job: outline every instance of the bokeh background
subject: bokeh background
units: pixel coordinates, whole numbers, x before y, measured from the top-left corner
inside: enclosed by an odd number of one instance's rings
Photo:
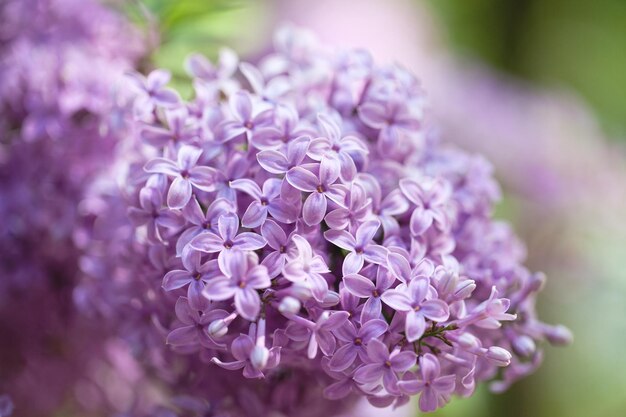
[[[268,48],[272,33],[279,24],[291,23],[311,30],[329,46],[367,48],[379,62],[397,62],[417,73],[430,97],[432,117],[443,139],[488,156],[503,187],[503,198],[496,215],[511,222],[527,245],[529,267],[546,273],[549,281],[539,301],[540,314],[546,322],[566,324],[574,334],[574,344],[565,348],[547,348],[542,368],[501,395],[491,393],[485,385],[470,399],[456,399],[433,416],[625,417],[626,413],[626,267],[626,49],[626,0],[613,0],[297,0],[109,0],[111,6],[123,12],[148,35],[148,52],[139,67],[143,72],[158,66],[172,70],[175,89],[191,92],[182,64],[188,54],[199,51],[214,59],[220,47],[226,45],[236,50],[244,60],[252,60]],[[409,407],[386,415],[416,416],[416,407]]]
[[[492,394],[485,385],[471,399],[457,399],[434,415],[450,417],[522,416],[619,417],[626,415],[626,359],[622,352],[626,343],[626,220],[626,2],[619,0],[471,0],[366,0],[166,1],[150,0],[145,3],[153,20],[134,6],[128,10],[140,24],[157,24],[160,46],[151,56],[156,64],[174,71],[176,87],[184,89],[187,83],[181,63],[186,55],[195,50],[214,57],[220,45],[230,45],[245,58],[252,59],[265,48],[275,25],[289,22],[313,30],[322,41],[341,47],[368,48],[379,61],[396,61],[418,74],[431,98],[432,112],[445,139],[486,154],[493,162],[505,193],[496,215],[511,221],[528,246],[528,263],[532,269],[545,271],[549,280],[538,307],[546,321],[566,324],[575,334],[575,343],[566,349],[547,348],[543,368],[504,394]],[[400,410],[397,415],[416,415],[412,410]]]

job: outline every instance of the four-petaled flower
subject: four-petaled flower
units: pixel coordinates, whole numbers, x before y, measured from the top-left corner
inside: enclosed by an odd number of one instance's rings
[[[298,190],[311,193],[304,202],[303,209],[303,218],[306,224],[310,225],[318,225],[323,219],[327,209],[327,198],[339,204],[341,203],[346,192],[345,186],[333,183],[339,178],[339,171],[335,165],[325,159],[319,164],[313,164],[309,165],[310,169],[319,171],[319,176],[302,166],[295,167],[288,171],[286,177],[288,182]]]
[[[412,395],[420,393],[419,407],[424,412],[428,412],[433,411],[447,403],[455,387],[456,375],[450,375],[440,376],[441,372],[439,361],[433,354],[427,353],[419,358],[419,371],[421,375],[421,379],[416,378],[403,380],[397,384],[402,391]]]
[[[241,179],[230,182],[231,188],[244,192],[255,200],[249,205],[242,218],[242,224],[244,227],[253,228],[260,226],[265,222],[269,213],[272,217],[281,222],[287,224],[295,222],[298,216],[300,207],[296,202],[281,198],[281,188],[283,181],[276,178],[270,178],[265,181],[262,190],[254,181],[247,179]]]
[[[367,357],[364,361],[365,364],[355,371],[354,378],[358,383],[369,384],[377,382],[382,379],[383,386],[390,394],[398,394],[398,375],[407,371],[416,363],[416,354],[411,351],[401,351],[398,349],[390,353],[386,345],[378,339],[373,339],[367,347]]]
[[[406,319],[405,330],[407,339],[410,343],[417,340],[424,334],[426,327],[426,318],[436,322],[441,322],[447,320],[449,316],[449,306],[443,301],[439,299],[430,299],[435,290],[430,284],[428,278],[420,276],[415,278],[409,282],[408,286],[405,284],[401,284],[395,289],[386,291],[381,297],[383,302],[398,311],[406,312]]]
[[[254,253],[235,250],[227,259],[225,263],[224,268],[220,268],[224,274],[211,279],[207,282],[203,291],[203,295],[210,300],[217,301],[222,301],[234,298],[235,307],[238,313],[244,318],[251,321],[255,321],[261,309],[261,300],[257,290],[262,290],[270,287],[271,283],[266,267],[262,265],[258,265],[258,258]]]
[[[406,198],[416,206],[411,215],[410,224],[411,233],[416,236],[423,234],[430,226],[434,224],[441,230],[446,230],[450,226],[448,201],[451,195],[451,190],[448,183],[440,180],[426,180],[418,181],[406,178],[399,181],[399,187]]]
[[[238,250],[245,251],[253,251],[263,248],[266,244],[265,238],[255,233],[249,232],[245,232],[237,234],[239,227],[239,219],[235,213],[226,213],[219,217],[218,222],[218,234],[210,232],[202,233],[192,239],[188,244],[193,248],[199,251],[209,253],[219,253],[218,258],[220,268],[223,272],[228,259]]]
[[[209,192],[215,190],[215,186],[216,170],[206,166],[196,166],[198,160],[202,154],[202,150],[192,146],[184,145],[178,150],[177,162],[164,158],[154,158],[147,163],[144,168],[147,172],[151,173],[164,174],[174,179],[169,189],[167,197],[167,204],[169,208],[176,209],[181,209],[190,201],[192,194],[192,186],[200,190]]]
[[[352,322],[347,321],[339,328],[334,331],[336,337],[346,343],[337,350],[329,362],[329,367],[334,371],[343,371],[351,366],[358,356],[362,361],[367,361],[366,348],[370,342],[383,335],[388,330],[388,325],[384,320],[374,319],[363,324],[358,330]]]
[[[366,299],[361,312],[361,322],[365,322],[372,319],[376,319],[380,318],[382,308],[381,297],[391,286],[395,281],[395,277],[384,268],[379,267],[377,273],[375,285],[370,279],[358,274],[352,274],[344,276],[343,280],[346,288],[350,293],[357,297]]]
[[[326,240],[341,248],[350,252],[345,258],[343,262],[342,269],[343,274],[346,275],[357,273],[362,269],[365,261],[379,265],[387,265],[387,260],[388,250],[384,247],[375,243],[373,239],[380,226],[380,222],[376,220],[364,222],[356,231],[355,236],[344,230],[329,230],[324,233]]]
[[[355,177],[357,173],[357,167],[355,163],[355,159],[361,161],[364,156],[368,154],[368,150],[364,143],[360,139],[355,136],[348,136],[342,137],[340,126],[331,118],[324,114],[319,114],[318,119],[319,125],[326,136],[313,139],[310,144],[307,154],[310,158],[317,161],[328,160],[331,164],[335,166],[342,180],[346,182],[352,181]]]
[[[297,255],[297,248],[292,239],[295,233],[293,231],[288,237],[282,227],[272,220],[267,220],[261,228],[261,233],[267,242],[267,246],[274,250],[267,254],[261,263],[267,267],[270,278],[274,278],[282,272],[284,266],[288,259],[293,258]]]
[[[188,285],[187,297],[191,307],[197,310],[202,310],[208,307],[208,301],[202,294],[205,284],[211,279],[221,275],[218,265],[216,260],[211,260],[201,264],[201,253],[192,249],[184,249],[182,256],[182,262],[185,270],[174,270],[170,271],[163,277],[162,288],[167,291],[171,291]]]

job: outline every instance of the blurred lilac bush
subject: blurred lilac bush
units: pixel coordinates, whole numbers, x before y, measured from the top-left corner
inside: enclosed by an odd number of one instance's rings
[[[277,32],[274,49],[255,65],[241,63],[226,49],[216,66],[197,54],[186,65],[194,80],[195,98],[186,102],[166,86],[170,73],[162,70],[135,76],[137,129],[119,161],[127,168],[121,191],[94,197],[100,237],[93,239],[95,250],[83,259],[89,273],[81,288],[84,305],[106,316],[133,345],[145,364],[166,382],[174,396],[170,409],[210,409],[220,415],[335,414],[363,395],[375,406],[401,405],[417,394],[422,411],[432,411],[448,402],[452,394],[471,396],[478,382],[491,381],[491,388],[499,392],[537,367],[542,358],[539,342],[568,343],[568,330],[539,322],[533,305],[545,278],[532,273],[522,266],[524,250],[506,223],[492,220],[492,209],[500,194],[487,161],[439,141],[424,114],[425,94],[414,76],[396,66],[377,67],[366,52],[350,51],[334,54],[319,46],[310,34],[287,29]],[[128,205],[128,221],[119,209]]]
[[[107,326],[83,320],[77,313],[72,301],[72,293],[79,276],[78,261],[83,243],[80,233],[81,214],[79,204],[97,176],[111,164],[114,148],[124,130],[124,102],[129,96],[117,87],[125,72],[133,68],[143,53],[141,34],[121,16],[93,1],[71,0],[9,0],[0,4],[0,163],[0,217],[0,340],[0,392],[10,392],[19,415],[48,415],[64,401],[76,379],[83,374],[88,362],[102,354],[102,336]]]

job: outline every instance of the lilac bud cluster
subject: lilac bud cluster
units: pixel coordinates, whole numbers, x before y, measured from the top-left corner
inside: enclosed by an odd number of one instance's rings
[[[375,66],[367,52],[329,53],[306,35],[286,29],[276,33],[275,50],[255,65],[243,62],[226,49],[215,66],[202,56],[190,56],[186,66],[193,79],[195,97],[185,102],[168,86],[169,72],[162,70],[134,77],[138,96],[134,109],[138,130],[124,187],[130,203],[128,214],[136,229],[130,244],[138,254],[131,262],[140,265],[142,282],[133,299],[162,331],[175,359],[189,364],[197,358],[193,395],[210,400],[212,409],[228,409],[246,386],[269,395],[264,407],[285,408],[295,394],[282,383],[298,375],[313,375],[297,384],[312,392],[321,390],[328,400],[365,397],[376,406],[402,405],[417,394],[421,411],[432,411],[446,404],[453,394],[470,396],[478,383],[488,380],[497,392],[534,370],[542,360],[541,342],[566,343],[570,337],[566,329],[539,322],[533,305],[545,278],[523,268],[524,249],[506,224],[492,220],[492,209],[500,194],[487,161],[438,141],[428,123],[425,94],[414,76],[397,66]],[[230,384],[239,388],[218,397],[214,393]],[[223,371],[227,378],[206,382]]]

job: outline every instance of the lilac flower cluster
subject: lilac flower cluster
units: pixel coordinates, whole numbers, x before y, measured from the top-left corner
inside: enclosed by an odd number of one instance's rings
[[[124,72],[133,69],[142,52],[141,35],[120,14],[92,0],[9,0],[0,3],[0,218],[0,337],[4,342],[0,344],[0,393],[9,392],[19,415],[48,415],[64,400],[88,359],[100,353],[96,335],[105,335],[84,323],[72,304],[72,292],[78,280],[78,263],[83,243],[79,226],[82,216],[80,203],[96,177],[113,161],[113,150],[123,131],[123,102],[130,97],[118,84],[124,81]]]
[[[491,213],[500,193],[486,161],[436,140],[425,113],[426,96],[415,78],[400,67],[376,67],[368,54],[357,50],[334,54],[318,46],[310,37],[286,30],[277,32],[275,50],[255,65],[240,63],[230,51],[223,51],[217,66],[200,56],[190,57],[187,67],[194,80],[195,97],[188,102],[166,87],[170,74],[162,69],[134,77],[138,96],[134,109],[139,131],[125,187],[130,201],[129,215],[135,226],[135,263],[147,262],[140,276],[154,289],[138,293],[141,304],[154,306],[152,318],[167,329],[166,342],[175,353],[190,354],[206,364],[195,371],[208,377],[220,366],[240,388],[253,379],[258,391],[273,389],[273,401],[286,404],[289,398],[275,398],[281,378],[308,372],[307,390],[321,389],[328,400],[365,397],[375,406],[401,405],[417,394],[421,411],[432,411],[446,404],[453,394],[470,396],[479,382],[490,380],[498,392],[534,370],[543,358],[538,342],[567,343],[568,330],[539,322],[533,304],[545,278],[522,267],[524,250],[507,225],[493,220]],[[194,395],[212,400],[213,391],[195,390]],[[223,396],[215,407],[229,407]]]

